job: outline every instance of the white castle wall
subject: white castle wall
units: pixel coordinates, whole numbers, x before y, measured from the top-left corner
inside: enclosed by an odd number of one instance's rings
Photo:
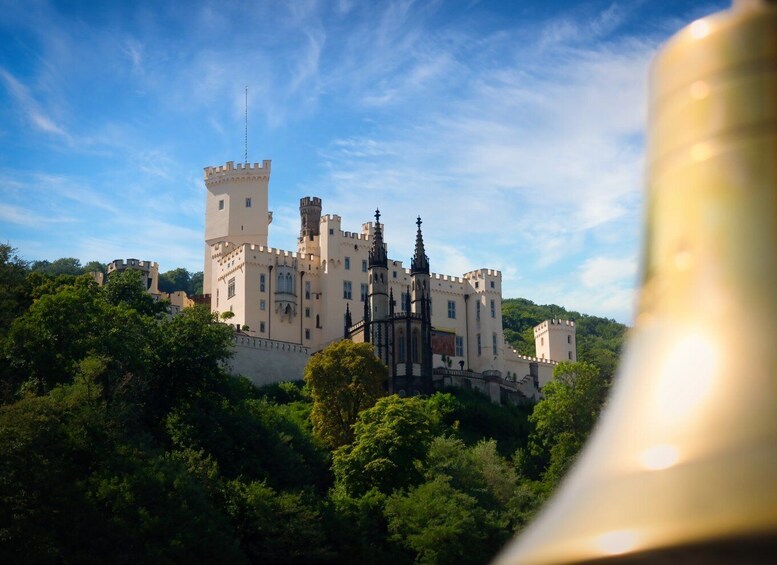
[[[229,371],[234,375],[241,375],[248,378],[256,387],[283,381],[297,380],[301,379],[311,352],[310,348],[288,343],[271,340],[248,337],[237,334],[235,338],[234,355],[227,364]]]

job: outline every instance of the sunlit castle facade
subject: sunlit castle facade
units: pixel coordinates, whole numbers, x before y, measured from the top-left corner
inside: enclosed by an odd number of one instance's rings
[[[322,215],[322,199],[307,196],[300,200],[300,231],[296,252],[267,246],[272,213],[267,209],[271,162],[267,159],[261,164],[233,164],[205,168],[206,199],[204,293],[209,294],[212,312],[233,312],[229,322],[244,330],[237,335],[233,369],[259,383],[300,378],[308,357],[335,340],[345,338],[373,343],[379,356],[389,367],[389,390],[402,394],[418,394],[446,384],[481,388],[497,401],[499,396],[512,392],[526,398],[536,397],[536,390],[551,378],[554,361],[570,358],[567,346],[574,343],[574,324],[564,326],[573,337],[549,338],[547,329],[538,339],[544,359],[521,357],[504,341],[501,313],[501,273],[493,269],[478,269],[456,276],[433,273],[424,249],[420,218],[408,218],[408,225],[392,229],[416,229],[416,250],[409,269],[388,254],[386,226],[378,220],[363,223],[359,232],[343,231],[340,215]]]

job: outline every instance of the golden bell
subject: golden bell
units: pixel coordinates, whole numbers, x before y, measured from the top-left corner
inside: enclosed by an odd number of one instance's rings
[[[596,429],[575,467],[542,513],[496,561],[497,565],[548,563],[622,562],[635,563],[724,563],[777,562],[777,1],[740,0],[730,10],[694,22],[674,36],[658,55],[653,65],[648,138],[646,235],[638,313],[611,396]]]

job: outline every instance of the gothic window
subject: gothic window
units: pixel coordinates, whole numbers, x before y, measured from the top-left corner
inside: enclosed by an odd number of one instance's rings
[[[286,280],[286,292],[291,293],[293,293],[293,281],[291,273],[287,273],[285,278]]]
[[[228,280],[228,299],[234,297],[236,292],[235,291],[235,279],[234,277]]]
[[[281,293],[281,292],[285,292],[285,278],[283,273],[279,272],[278,274],[277,281],[277,287],[276,292]]]
[[[305,284],[305,299],[309,300],[310,298],[311,289],[311,285],[310,281],[306,281]]]
[[[412,346],[412,360],[415,364],[419,362],[419,333],[416,328],[412,333],[411,348]]]
[[[368,265],[367,260],[362,260],[362,272],[367,272],[368,270]]]
[[[345,264],[345,270],[350,270],[350,257],[345,257],[344,266]]]
[[[265,290],[266,278],[264,274],[260,274],[260,292],[265,292]]]
[[[352,282],[350,281],[344,281],[343,284],[343,298],[346,299],[351,300],[352,298]]]
[[[463,349],[464,346],[463,341],[463,336],[456,336],[455,339],[455,355],[458,356],[463,357],[464,354]]]
[[[456,315],[455,306],[456,306],[455,301],[449,300],[447,304],[448,304],[448,318],[452,319],[456,319]]]
[[[491,317],[494,318],[496,317],[496,313],[495,300],[492,299],[490,302],[490,307]]]
[[[398,344],[398,362],[404,362],[406,361],[405,357],[406,353],[406,346],[404,332],[401,328],[398,332],[398,338],[397,336]]]
[[[360,288],[360,296],[361,302],[365,302],[367,298],[368,292],[368,285],[364,283],[361,283]]]

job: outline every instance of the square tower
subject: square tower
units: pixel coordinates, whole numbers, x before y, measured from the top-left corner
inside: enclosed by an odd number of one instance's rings
[[[211,294],[214,287],[211,246],[217,243],[228,242],[236,245],[249,244],[268,246],[268,227],[272,220],[272,214],[268,209],[268,193],[271,168],[271,160],[264,160],[262,164],[235,164],[231,160],[223,166],[204,168],[204,177],[206,188],[205,239],[205,254],[203,288],[204,294]]]
[[[556,361],[577,361],[576,350],[576,331],[575,322],[569,320],[551,319],[541,323],[534,328],[536,354],[537,358]]]

